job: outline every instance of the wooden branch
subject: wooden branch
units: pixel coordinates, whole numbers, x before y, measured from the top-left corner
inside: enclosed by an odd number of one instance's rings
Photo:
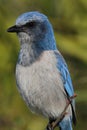
[[[66,111],[72,100],[73,99],[77,96],[75,93],[74,95],[70,97],[64,110],[61,114],[59,118],[56,118],[58,119],[54,122],[52,124],[53,130],[57,125],[63,118],[67,113]]]
[[[46,129],[47,130],[54,130],[54,129],[57,125],[64,117],[67,113],[66,111],[69,105],[71,104],[73,98],[74,99],[77,95],[75,93],[74,95],[70,97],[68,101],[66,106],[60,116],[61,117],[59,117],[54,121],[50,124],[50,122],[48,125]]]

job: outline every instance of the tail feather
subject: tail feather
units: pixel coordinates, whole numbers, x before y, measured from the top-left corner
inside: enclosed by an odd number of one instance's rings
[[[76,125],[77,121],[76,118],[76,114],[74,109],[71,103],[72,113],[73,116],[72,117],[73,124]]]
[[[60,130],[72,130],[72,122],[70,118],[70,117],[67,119],[64,118],[59,124],[59,126]]]

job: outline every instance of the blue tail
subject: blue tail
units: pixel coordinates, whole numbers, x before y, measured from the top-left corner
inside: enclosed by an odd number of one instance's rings
[[[66,119],[64,118],[59,124],[60,130],[72,130],[72,122],[70,118],[70,117]]]

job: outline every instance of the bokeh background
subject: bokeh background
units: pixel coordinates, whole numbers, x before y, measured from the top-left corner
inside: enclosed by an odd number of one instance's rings
[[[77,124],[75,128],[74,126],[74,130],[87,130],[87,1],[85,0],[0,0],[0,130],[44,130],[48,120],[44,118],[41,116],[36,115],[30,112],[30,111],[26,106],[24,102],[18,92],[16,87],[15,78],[15,67],[17,59],[19,48],[18,38],[17,38],[16,34],[10,34],[6,32],[7,28],[12,25],[15,24],[15,21],[18,16],[24,12],[35,10],[39,11],[46,14],[51,22],[53,26],[55,33],[56,41],[59,49],[68,63],[69,68],[73,82],[75,93],[77,93],[76,103],[77,119]]]

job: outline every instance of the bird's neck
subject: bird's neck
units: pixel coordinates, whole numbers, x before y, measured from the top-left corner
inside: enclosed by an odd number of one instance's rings
[[[37,47],[33,44],[24,43],[23,45],[22,43],[19,54],[18,63],[22,65],[23,66],[28,66],[35,62],[39,57],[40,55],[43,51],[42,49],[35,48]]]
[[[31,41],[29,36],[27,34],[23,33],[19,33],[18,36],[19,36],[19,40],[21,45],[18,61],[18,63],[24,66],[28,66],[35,62],[40,56],[43,51],[51,50],[55,50],[56,49],[55,40],[53,36],[52,38],[49,34],[49,39],[47,34],[47,36],[44,40],[40,41]]]

